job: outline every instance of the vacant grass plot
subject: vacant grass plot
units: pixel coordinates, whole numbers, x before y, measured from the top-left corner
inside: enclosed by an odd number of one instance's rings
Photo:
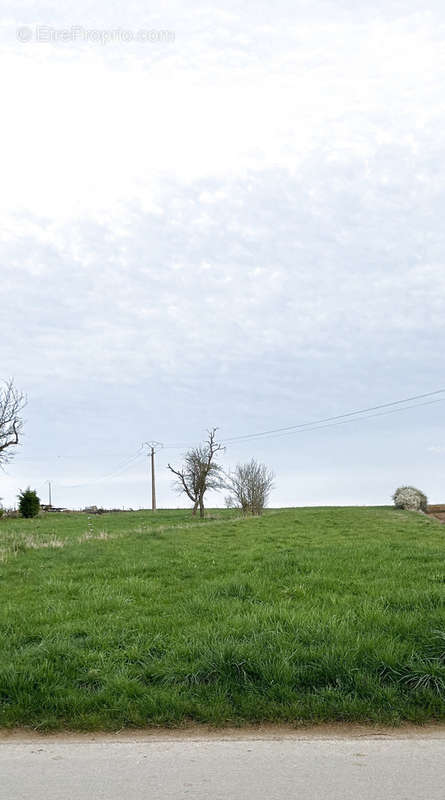
[[[260,519],[239,520],[232,512],[214,512],[214,519],[193,523],[187,511],[103,515],[98,517],[50,515],[37,520],[0,520],[0,722],[2,726],[28,725],[40,728],[117,729],[123,726],[180,725],[192,720],[220,724],[268,721],[366,720],[392,723],[445,719],[445,527],[420,515],[388,509],[319,509],[272,510]]]

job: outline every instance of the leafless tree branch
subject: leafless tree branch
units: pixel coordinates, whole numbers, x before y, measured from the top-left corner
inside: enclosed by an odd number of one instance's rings
[[[0,467],[5,465],[11,458],[13,454],[10,448],[18,445],[23,427],[23,421],[21,413],[26,404],[26,398],[24,394],[18,391],[15,387],[13,379],[8,379],[0,389]]]
[[[234,471],[226,476],[225,488],[229,490],[230,494],[226,499],[226,506],[240,508],[244,514],[260,515],[263,511],[267,503],[271,491],[273,487],[274,474],[265,464],[258,463],[253,459],[245,464],[238,464]]]
[[[193,514],[195,515],[199,505],[200,517],[204,517],[204,493],[209,489],[217,490],[223,487],[224,483],[222,467],[214,461],[216,453],[224,451],[223,445],[216,441],[216,428],[207,431],[208,437],[205,444],[189,450],[185,453],[182,469],[175,469],[168,463],[168,468],[176,477],[176,490],[187,495],[193,503]]]

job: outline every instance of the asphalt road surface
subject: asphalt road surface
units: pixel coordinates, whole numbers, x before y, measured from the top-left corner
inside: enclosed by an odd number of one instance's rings
[[[177,800],[342,800],[445,800],[445,730],[438,728],[424,731],[382,734],[368,732],[351,734],[299,732],[273,733],[257,732],[226,734],[177,734],[49,737],[2,736],[0,740],[0,800]]]

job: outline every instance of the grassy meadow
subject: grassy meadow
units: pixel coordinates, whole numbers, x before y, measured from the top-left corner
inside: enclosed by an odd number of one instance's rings
[[[48,515],[32,520],[0,519],[0,725],[55,729],[119,729],[125,726],[184,725],[193,721],[225,726],[266,721],[276,722],[367,721],[393,724],[445,719],[445,526],[421,515],[384,508],[299,508],[268,511],[262,518],[239,519],[234,511],[213,511],[205,521],[193,521],[188,511],[137,512],[88,517],[84,514]]]

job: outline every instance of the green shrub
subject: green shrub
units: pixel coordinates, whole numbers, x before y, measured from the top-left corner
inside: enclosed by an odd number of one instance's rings
[[[19,504],[19,511],[21,515],[26,518],[31,518],[37,516],[40,510],[40,500],[35,490],[31,490],[29,486],[25,491],[21,491],[18,496]]]
[[[401,509],[426,512],[427,508],[427,497],[423,492],[414,487],[408,486],[398,487],[393,496],[393,501],[396,507]]]

